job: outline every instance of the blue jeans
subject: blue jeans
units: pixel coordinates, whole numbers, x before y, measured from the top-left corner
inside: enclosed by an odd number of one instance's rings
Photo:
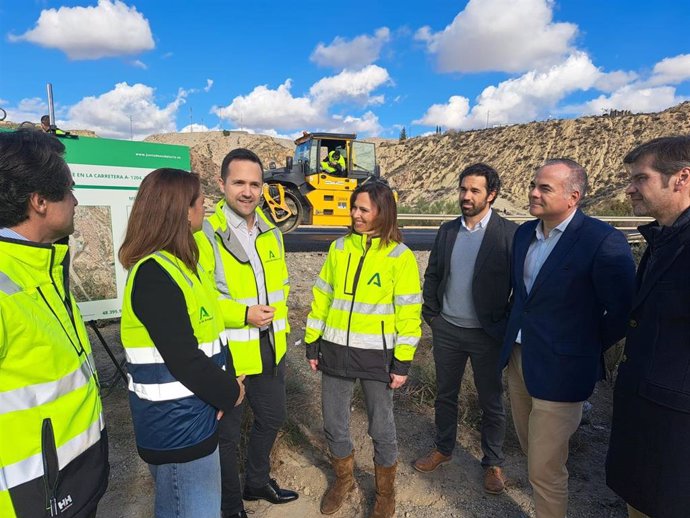
[[[219,454],[217,449],[208,456],[186,463],[175,463],[159,465],[148,465],[155,482],[155,518],[218,518],[220,511],[221,484]]]

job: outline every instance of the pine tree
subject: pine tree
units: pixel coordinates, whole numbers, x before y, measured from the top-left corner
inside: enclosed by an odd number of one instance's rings
[[[400,142],[402,142],[406,140],[407,136],[405,127],[403,126],[400,132],[399,141]]]

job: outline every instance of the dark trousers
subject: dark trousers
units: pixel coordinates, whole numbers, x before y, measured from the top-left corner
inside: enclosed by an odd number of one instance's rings
[[[246,376],[244,383],[246,391],[245,401],[248,401],[254,416],[254,420],[250,431],[245,466],[245,485],[256,488],[266,485],[270,478],[270,454],[278,431],[286,419],[285,368],[285,357],[280,361],[275,372],[273,368],[273,354],[267,334],[260,342],[263,370],[261,374]],[[219,424],[219,447],[221,468],[222,490],[221,511],[228,514],[238,513],[243,509],[242,490],[240,482],[237,455],[240,438],[242,420],[245,402],[224,415]]]
[[[437,381],[437,397],[435,402],[436,446],[441,453],[450,456],[456,444],[458,409],[458,397],[462,379],[468,358],[470,359],[474,375],[474,381],[482,414],[481,435],[481,445],[483,453],[482,466],[500,466],[505,462],[502,449],[505,433],[505,411],[503,406],[501,373],[498,367],[500,345],[482,329],[463,328],[453,325],[440,316],[432,320],[433,348]]]

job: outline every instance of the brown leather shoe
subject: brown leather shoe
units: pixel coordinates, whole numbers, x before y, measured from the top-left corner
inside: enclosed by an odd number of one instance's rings
[[[497,466],[490,466],[485,469],[484,478],[484,488],[486,493],[498,495],[504,491],[506,478],[504,476],[501,468]]]
[[[416,460],[413,464],[414,469],[423,473],[429,473],[435,471],[440,465],[448,463],[452,460],[452,456],[443,454],[436,449],[433,449],[429,454]]]

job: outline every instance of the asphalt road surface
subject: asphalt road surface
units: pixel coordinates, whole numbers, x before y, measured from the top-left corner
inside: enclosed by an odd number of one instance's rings
[[[288,234],[284,235],[285,248],[287,252],[327,252],[331,242],[343,235],[348,231],[345,227],[313,227],[303,226]],[[431,250],[437,232],[437,228],[429,229],[416,229],[402,229],[404,241],[404,243],[414,251],[426,251]]]

